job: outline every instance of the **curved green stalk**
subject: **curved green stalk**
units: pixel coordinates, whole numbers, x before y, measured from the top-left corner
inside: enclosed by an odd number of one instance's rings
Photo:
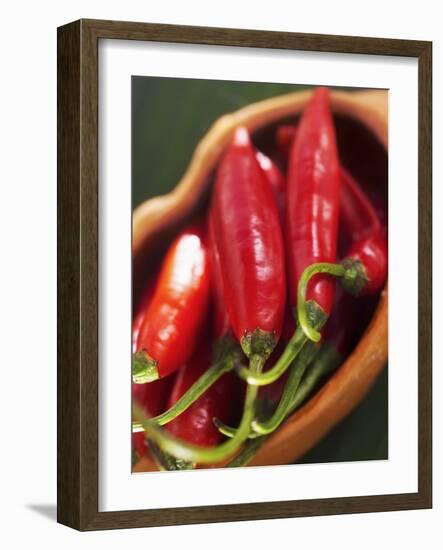
[[[133,415],[139,421],[148,437],[158,445],[162,451],[173,456],[176,459],[181,459],[188,462],[194,462],[198,464],[210,464],[220,462],[224,460],[239,449],[242,444],[248,437],[251,428],[251,424],[255,414],[255,403],[258,391],[258,386],[248,385],[246,392],[243,414],[241,421],[235,436],[215,447],[211,448],[194,445],[185,442],[167,433],[154,422],[145,418],[139,406],[133,404]],[[265,360],[259,355],[252,355],[250,362],[250,367],[253,373],[260,373],[263,367]]]
[[[218,418],[214,418],[213,421],[215,425],[220,432],[222,434],[227,437],[232,438],[236,435],[237,428],[230,426],[226,424]],[[254,431],[251,431],[248,437],[249,440],[256,439],[262,436]]]
[[[322,377],[336,369],[344,358],[334,349],[333,345],[326,343],[320,349],[311,368],[306,373],[292,402],[289,407],[288,416],[294,412],[306,399],[310,394]]]
[[[269,434],[276,430],[285,419],[288,413],[289,408],[293,400],[299,386],[304,373],[318,351],[314,345],[309,342],[297,357],[292,364],[291,371],[283,391],[279,404],[270,418],[265,421],[261,421],[254,419],[251,426],[252,430],[249,436],[250,439],[254,439],[260,436]],[[222,434],[228,437],[232,437],[237,433],[235,429],[223,423],[218,419],[214,419],[214,423]]]
[[[346,271],[343,265],[323,262],[309,265],[303,272],[298,283],[297,306],[298,320],[301,328],[306,337],[315,342],[319,342],[321,338],[320,332],[311,324],[309,312],[307,305],[306,298],[307,287],[310,280],[314,275],[321,273],[332,275],[336,277],[343,277]]]
[[[299,356],[295,360],[292,365],[291,371],[287,381],[279,403],[273,415],[267,420],[262,422],[256,419],[252,423],[252,430],[260,435],[266,435],[275,431],[286,418],[290,407],[299,386],[302,378],[307,368],[316,354],[317,350],[310,341],[303,349]]]
[[[283,375],[297,356],[301,351],[308,340],[300,326],[298,326],[293,335],[279,359],[273,367],[267,371],[259,374],[251,372],[251,370],[244,366],[236,366],[236,370],[238,375],[249,384],[254,385],[261,386],[270,384],[274,382]],[[328,318],[322,308],[313,301],[306,302],[306,309],[308,313],[310,322],[316,329],[321,329]]]
[[[336,369],[341,362],[342,358],[329,344],[320,349],[313,364],[304,377],[290,405],[287,416],[291,414],[302,405],[316,387],[320,379],[328,373]],[[240,453],[224,467],[238,467],[247,465],[271,435],[265,435],[251,434],[252,439],[247,442]]]
[[[222,375],[232,370],[235,364],[240,361],[240,349],[238,344],[224,340],[216,346],[216,362],[196,380],[196,381],[180,398],[175,404],[166,411],[155,417],[149,419],[161,426],[167,424],[181,414],[215,383]],[[132,432],[137,432],[144,431],[142,425],[138,422],[132,421]]]
[[[247,465],[261,447],[265,442],[268,436],[260,436],[246,442],[240,453],[224,466],[225,468],[236,467],[241,467]]]
[[[227,357],[225,357],[213,365],[199,377],[195,383],[191,386],[173,406],[166,411],[159,415],[150,419],[153,422],[161,426],[167,424],[181,414],[191,405],[211,386],[224,374],[233,369],[235,361],[231,354]],[[139,431],[143,431],[142,425],[137,422],[132,422],[133,432]]]
[[[318,351],[314,351],[315,356],[315,360],[311,367],[307,370],[289,404],[285,415],[285,419],[302,404],[321,377],[338,367],[342,358],[335,350],[332,345],[325,343]],[[219,419],[214,419],[214,422],[221,433],[229,438],[235,436],[236,429],[223,423]],[[249,439],[256,439],[263,436],[255,431],[250,433]],[[289,379],[288,381],[285,390],[289,383]]]

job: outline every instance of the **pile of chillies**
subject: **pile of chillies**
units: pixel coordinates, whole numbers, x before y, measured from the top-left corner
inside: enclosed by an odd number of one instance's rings
[[[387,274],[387,234],[373,206],[351,175],[340,165],[327,88],[317,88],[301,115],[298,126],[282,125],[276,130],[276,144],[287,165],[286,178],[272,160],[253,147],[247,128],[238,127],[217,168],[211,202],[207,217],[200,217],[180,232],[168,249],[158,273],[148,281],[133,322],[133,452],[135,462],[149,449],[162,469],[189,469],[201,465],[223,464],[230,467],[247,464],[267,438],[312,392],[320,380],[340,364],[351,350],[359,318],[363,318],[364,296],[376,296],[383,288]],[[346,252],[338,259],[338,233],[346,235]]]

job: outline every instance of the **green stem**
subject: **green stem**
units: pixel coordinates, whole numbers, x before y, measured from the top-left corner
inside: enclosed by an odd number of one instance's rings
[[[261,386],[270,384],[274,382],[283,375],[300,352],[307,341],[306,336],[301,328],[297,328],[279,359],[273,367],[267,371],[259,374],[251,372],[251,370],[243,366],[236,366],[237,374],[250,385],[254,385]],[[320,330],[328,319],[322,308],[313,301],[308,301],[306,306],[310,319],[311,324]]]
[[[256,419],[252,423],[252,431],[249,436],[250,439],[254,439],[262,435],[266,435],[271,433],[277,429],[287,416],[290,407],[299,386],[304,373],[318,351],[314,345],[309,342],[293,362],[290,374],[283,391],[279,404],[270,418],[266,421],[262,422]],[[214,419],[214,423],[222,434],[228,437],[233,437],[236,432],[235,428],[226,425],[218,419]]]
[[[311,393],[321,378],[330,372],[334,370],[340,365],[342,358],[332,345],[326,343],[319,351],[312,366],[307,372],[300,385],[298,390],[295,395],[288,411],[288,415],[292,414],[295,410],[299,408]]]
[[[315,361],[304,377],[290,405],[287,417],[302,405],[316,387],[320,379],[328,373],[337,368],[342,359],[338,353],[330,346],[323,346],[317,355]],[[225,467],[233,467],[246,466],[252,459],[258,451],[268,439],[271,435],[265,435],[259,436],[256,434],[250,434],[255,439],[250,439],[244,446],[241,452],[232,460]]]
[[[308,266],[303,272],[300,278],[298,285],[297,305],[298,311],[298,320],[301,328],[306,337],[315,342],[319,342],[321,338],[320,332],[310,323],[309,312],[307,305],[306,298],[307,287],[310,280],[315,274],[323,273],[338,277],[343,277],[347,271],[341,264],[325,263],[316,263]]]
[[[199,464],[209,464],[221,462],[239,449],[242,444],[248,437],[255,412],[255,403],[258,391],[258,386],[248,385],[246,392],[243,415],[238,429],[234,437],[213,448],[198,446],[187,443],[167,433],[155,423],[145,418],[143,413],[137,405],[133,405],[133,409],[134,417],[138,419],[148,437],[158,445],[162,451],[171,455],[178,459]],[[261,355],[252,355],[250,359],[250,367],[252,372],[260,373],[263,367],[265,360]]]
[[[261,447],[265,442],[268,436],[261,436],[254,439],[247,441],[242,449],[238,455],[225,465],[226,468],[233,467],[239,467],[247,465]]]
[[[290,407],[306,369],[316,354],[317,350],[313,344],[309,342],[307,346],[305,346],[300,354],[295,360],[292,365],[291,371],[279,403],[273,415],[268,420],[261,422],[255,418],[252,424],[252,430],[260,435],[266,435],[275,431],[286,418]]]
[[[150,419],[153,422],[161,426],[167,424],[181,414],[191,405],[210,387],[224,374],[228,372],[234,368],[235,360],[232,353],[228,353],[201,375],[201,376],[182,396],[171,408],[159,415]],[[139,431],[143,431],[142,425],[138,422],[132,422],[133,432]]]
[[[149,383],[154,381],[158,379],[159,377],[157,362],[150,358],[148,354],[145,351],[141,350],[133,354],[132,359],[132,379],[134,383],[139,384]]]

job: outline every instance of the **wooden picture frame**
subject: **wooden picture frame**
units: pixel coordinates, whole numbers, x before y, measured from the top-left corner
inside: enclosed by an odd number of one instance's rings
[[[198,27],[90,20],[80,20],[58,28],[58,433],[58,522],[80,530],[88,530],[263,519],[428,508],[432,506],[432,247],[432,42]],[[419,186],[418,201],[419,223],[419,283],[418,434],[418,489],[416,493],[305,500],[110,512],[98,512],[98,188],[98,43],[100,39],[132,40],[329,52],[411,57],[418,59],[419,75],[419,164],[418,168]]]

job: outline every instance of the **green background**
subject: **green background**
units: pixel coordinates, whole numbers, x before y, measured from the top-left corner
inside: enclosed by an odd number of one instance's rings
[[[142,77],[132,77],[132,186],[133,208],[150,197],[166,193],[174,187],[184,173],[196,145],[211,125],[220,115],[237,109],[249,103],[302,88],[294,85],[253,83]],[[388,459],[388,369],[384,369],[367,396],[361,404],[314,448],[303,457],[300,462],[321,462]]]

